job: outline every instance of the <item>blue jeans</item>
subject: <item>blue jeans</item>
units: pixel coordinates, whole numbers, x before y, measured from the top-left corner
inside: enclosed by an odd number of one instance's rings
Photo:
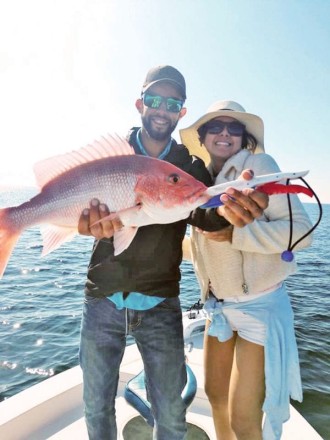
[[[80,347],[80,364],[83,370],[85,417],[90,440],[117,440],[117,430],[115,414],[115,400],[117,392],[120,366],[126,346],[126,338],[128,334],[132,335],[135,339],[144,363],[146,386],[155,422],[153,438],[159,440],[182,440],[186,438],[186,423],[185,418],[186,408],[181,396],[187,378],[185,364],[181,306],[178,298],[167,299],[152,309],[141,311],[127,309],[117,310],[114,304],[106,298],[96,298],[87,296],[84,303]]]

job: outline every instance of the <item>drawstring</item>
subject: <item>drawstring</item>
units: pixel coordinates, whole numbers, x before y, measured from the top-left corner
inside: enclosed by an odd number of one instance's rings
[[[287,250],[282,253],[281,256],[282,260],[286,262],[291,262],[294,258],[292,251],[296,245],[313,232],[320,222],[322,217],[323,212],[321,203],[318,197],[314,191],[302,177],[300,177],[300,181],[301,179],[307,187],[313,194],[318,204],[319,210],[319,216],[317,221],[311,229],[301,237],[294,243],[292,245],[293,227],[293,222],[292,209],[290,197],[290,193],[287,193],[288,206],[289,210],[290,225],[289,242]],[[288,178],[286,184],[289,185],[289,180]]]

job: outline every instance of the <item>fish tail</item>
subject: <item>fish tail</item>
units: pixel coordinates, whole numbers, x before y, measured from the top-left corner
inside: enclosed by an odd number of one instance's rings
[[[0,209],[0,280],[4,273],[9,260],[13,250],[18,240],[21,233],[21,230],[14,229],[9,220],[8,215],[8,209]]]

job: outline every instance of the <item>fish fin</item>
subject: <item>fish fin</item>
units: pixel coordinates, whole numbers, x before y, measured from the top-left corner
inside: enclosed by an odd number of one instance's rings
[[[11,255],[14,248],[18,240],[22,230],[15,230],[10,227],[7,223],[6,209],[2,209],[0,212],[0,278],[2,278]]]
[[[92,226],[105,221],[111,221],[116,219],[121,221],[123,225],[131,226],[135,227],[144,225],[146,224],[142,221],[146,219],[150,220],[150,217],[146,214],[144,212],[141,208],[142,208],[142,204],[138,204],[127,208],[113,212],[106,216],[98,220],[91,225]],[[145,223],[148,224],[150,223]]]
[[[66,227],[62,227],[50,225],[40,227],[43,240],[43,244],[42,257],[50,253],[60,247],[64,242],[72,240],[77,233],[77,229],[68,228]]]
[[[130,219],[138,213],[141,209],[141,205],[136,205],[131,207],[122,209],[115,212],[112,212],[109,214],[90,225],[91,227],[97,224],[102,223],[105,221],[111,221],[116,219],[121,221],[125,226],[125,219]],[[127,225],[129,226],[132,224],[130,223]]]
[[[65,172],[80,165],[104,158],[122,155],[131,155],[135,154],[134,150],[126,140],[118,135],[113,135],[107,134],[94,142],[77,150],[49,158],[36,163],[33,168],[38,186],[42,188],[51,180]]]
[[[120,230],[114,233],[114,255],[116,256],[123,252],[123,251],[127,249],[133,240],[139,228],[135,227],[125,227]]]
[[[133,240],[137,232],[138,227],[134,226],[123,226],[123,228],[115,232],[113,237],[114,241],[114,255],[116,256],[120,254],[127,249]],[[127,221],[128,217],[132,223],[132,218],[141,211],[141,205],[136,206],[132,207],[115,212],[111,213],[105,217],[95,222],[92,226],[98,223],[102,223],[103,221],[110,220],[118,219],[125,223],[125,218]]]
[[[113,212],[102,218],[96,221],[89,226],[91,227],[97,224],[102,223],[105,221],[111,221],[115,219],[119,219],[117,212]]]

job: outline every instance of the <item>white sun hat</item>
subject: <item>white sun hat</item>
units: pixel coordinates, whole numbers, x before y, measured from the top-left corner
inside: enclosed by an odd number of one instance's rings
[[[264,125],[262,120],[259,116],[246,112],[242,106],[236,102],[228,100],[222,100],[214,103],[210,106],[205,114],[189,127],[180,130],[181,141],[188,149],[191,154],[201,158],[207,165],[210,161],[210,157],[205,147],[201,145],[197,129],[207,122],[215,118],[222,116],[228,116],[233,118],[245,125],[247,132],[255,137],[257,141],[257,146],[254,153],[260,153],[264,152]]]

